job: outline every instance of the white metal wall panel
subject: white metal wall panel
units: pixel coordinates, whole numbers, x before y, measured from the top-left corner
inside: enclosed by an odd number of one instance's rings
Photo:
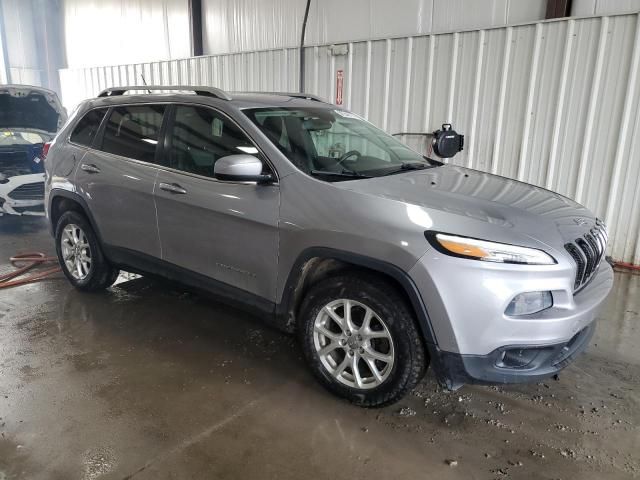
[[[506,15],[506,24],[512,24],[530,22],[534,20],[541,20],[545,18],[547,1],[520,1],[516,0],[509,2],[508,1]]]
[[[511,23],[529,22],[544,19],[546,0],[395,0],[323,0],[311,2],[306,35],[306,44],[319,44],[338,43],[364,39],[394,37],[505,25]],[[291,47],[299,44],[300,35],[306,0],[203,0],[204,51],[211,54]]]
[[[546,10],[546,1],[498,0],[477,0],[473,1],[463,0],[433,0],[433,26],[432,31],[436,32],[469,29],[474,29],[514,23],[529,22],[544,19]],[[394,1],[393,5],[398,6]],[[428,30],[421,32],[428,33]]]
[[[48,2],[44,0],[3,0],[0,5],[0,82],[7,83],[27,84],[46,87],[55,90],[59,88],[57,71],[64,63],[60,43],[62,37],[60,31],[61,19],[58,2]]]
[[[612,234],[610,253],[615,259],[640,264],[640,27],[638,13],[614,16],[555,20],[522,25],[452,33],[348,42],[346,55],[332,55],[332,45],[309,46],[305,49],[307,90],[330,100],[335,100],[337,70],[344,71],[344,105],[389,132],[431,132],[447,121],[466,136],[466,148],[450,162],[527,181],[560,192],[588,206],[606,221]],[[64,103],[69,106],[111,85],[141,84],[141,73],[149,84],[209,84],[228,90],[296,91],[298,83],[298,52],[296,48],[275,49],[143,64],[61,71]],[[401,138],[416,149],[427,149],[424,136],[405,136]]]
[[[12,77],[13,82],[13,75],[19,75],[20,70],[27,72],[38,69],[40,66],[38,62],[38,48],[36,34],[33,28],[34,23],[33,19],[34,15],[32,5],[21,5],[21,0],[4,0],[2,7],[2,13],[6,17],[2,19],[5,29],[4,33],[7,40],[7,53],[9,66],[13,68]]]
[[[576,16],[605,15],[611,15],[632,12],[640,9],[640,0],[572,0],[571,15]]]
[[[67,64],[72,68],[77,67],[179,58],[191,55],[189,10],[187,0],[65,0],[63,5],[64,25]]]

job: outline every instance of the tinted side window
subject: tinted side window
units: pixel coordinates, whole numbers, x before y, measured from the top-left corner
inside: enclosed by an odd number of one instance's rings
[[[123,106],[114,108],[108,120],[105,128],[101,150],[110,153],[147,162],[153,162],[157,145],[165,107],[164,105],[143,105],[139,106]]]
[[[95,109],[87,112],[81,120],[77,124],[70,137],[70,141],[79,145],[90,146],[106,113],[107,109],[103,108],[104,109]]]
[[[175,119],[171,133],[171,145],[168,162],[170,167],[184,171],[210,177],[214,177],[214,165],[217,160],[227,155],[240,154],[250,154],[257,155],[258,151],[241,129],[226,118],[212,109],[201,107],[177,106],[175,112]]]

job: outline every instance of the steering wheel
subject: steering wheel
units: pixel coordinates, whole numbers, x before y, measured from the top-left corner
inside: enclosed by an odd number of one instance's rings
[[[358,158],[360,158],[362,155],[359,151],[355,150],[350,150],[342,155],[338,160],[336,164],[336,166],[342,166],[342,163],[348,159],[349,158],[354,156]]]

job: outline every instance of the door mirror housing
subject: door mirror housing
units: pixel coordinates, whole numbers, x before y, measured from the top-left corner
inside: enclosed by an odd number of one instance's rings
[[[214,163],[214,178],[225,181],[248,182],[267,183],[273,181],[273,174],[263,174],[263,164],[261,160],[253,155],[243,154],[229,155],[221,158]]]

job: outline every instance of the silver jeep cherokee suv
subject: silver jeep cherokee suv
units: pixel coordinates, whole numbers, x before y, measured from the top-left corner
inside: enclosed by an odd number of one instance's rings
[[[110,287],[120,269],[161,276],[208,291],[233,304],[249,308],[288,331],[296,332],[313,374],[331,391],[361,406],[382,406],[398,400],[418,383],[430,363],[440,383],[453,390],[466,383],[503,383],[533,381],[556,374],[587,346],[594,330],[594,318],[612,286],[613,270],[603,259],[608,235],[604,226],[589,210],[556,193],[513,180],[425,158],[352,113],[305,94],[231,94],[209,87],[125,87],[108,89],[80,106],[57,136],[46,158],[46,207],[61,264],[68,279],[78,290],[93,291]]]

